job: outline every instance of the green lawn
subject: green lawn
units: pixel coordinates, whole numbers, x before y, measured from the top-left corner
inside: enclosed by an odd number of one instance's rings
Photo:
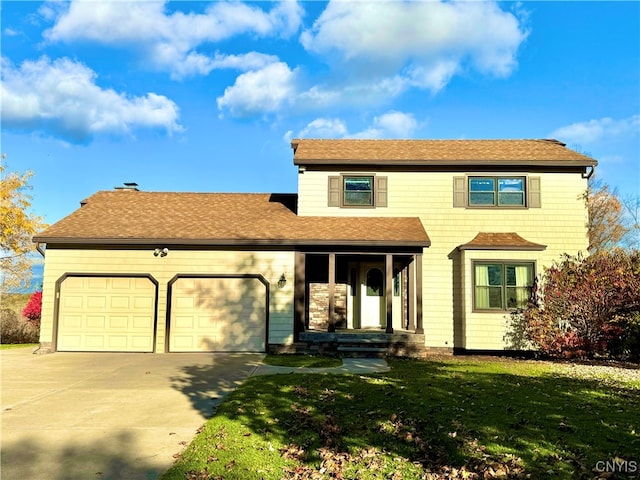
[[[40,344],[34,343],[30,343],[28,344],[0,344],[0,350],[14,349],[19,348],[29,348],[27,347],[34,348],[36,347]]]
[[[594,470],[600,461],[640,461],[640,382],[617,377],[603,378],[571,373],[563,366],[540,362],[490,359],[452,358],[436,361],[390,360],[391,372],[372,375],[328,375],[300,374],[252,377],[230,395],[162,479],[303,479],[330,478],[363,479],[516,478],[583,479],[598,477]]]

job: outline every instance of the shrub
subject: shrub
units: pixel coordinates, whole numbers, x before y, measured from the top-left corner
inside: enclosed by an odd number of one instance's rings
[[[622,341],[622,356],[637,362],[640,361],[640,311],[635,311],[631,316],[627,324],[627,328],[626,333]]]
[[[22,311],[22,315],[27,319],[33,323],[39,325],[41,317],[42,305],[42,291],[34,292],[29,301]]]
[[[640,352],[640,252],[615,250],[610,252],[602,252],[586,258],[567,256],[544,271],[538,292],[539,298],[533,300],[524,310],[514,313],[512,329],[522,338],[532,346],[551,356],[576,357],[599,355],[637,357]],[[512,332],[511,337],[516,339],[516,334]]]
[[[35,325],[18,317],[17,313],[10,309],[4,308],[0,310],[0,343],[7,344],[38,343],[39,339],[39,325]]]

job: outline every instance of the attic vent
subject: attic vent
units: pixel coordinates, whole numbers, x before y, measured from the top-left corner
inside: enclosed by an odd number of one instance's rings
[[[138,184],[134,182],[125,182],[123,185],[125,186],[115,186],[114,189],[117,190],[128,190],[139,191],[138,186]]]

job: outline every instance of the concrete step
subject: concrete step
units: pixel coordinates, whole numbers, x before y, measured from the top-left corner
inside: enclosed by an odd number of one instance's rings
[[[371,347],[351,346],[338,346],[337,350],[340,352],[375,352],[379,353],[380,352],[385,353],[388,349],[385,347]]]
[[[388,338],[378,336],[362,337],[352,337],[351,335],[345,336],[337,336],[336,340],[339,344],[350,343],[359,343],[364,344],[379,343],[383,343],[385,344],[389,342]]]

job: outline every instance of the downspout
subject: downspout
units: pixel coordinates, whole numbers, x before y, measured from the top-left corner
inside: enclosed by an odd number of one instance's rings
[[[42,344],[39,343],[38,348],[33,351],[33,354],[43,354],[52,353],[50,348],[48,349],[44,349],[42,348]],[[44,259],[45,256],[45,251],[42,247],[40,242],[36,242],[36,250],[41,254]]]
[[[582,178],[589,180],[594,173],[595,172],[595,168],[592,166],[588,166],[589,169],[590,167],[590,171],[587,173],[582,173]]]

